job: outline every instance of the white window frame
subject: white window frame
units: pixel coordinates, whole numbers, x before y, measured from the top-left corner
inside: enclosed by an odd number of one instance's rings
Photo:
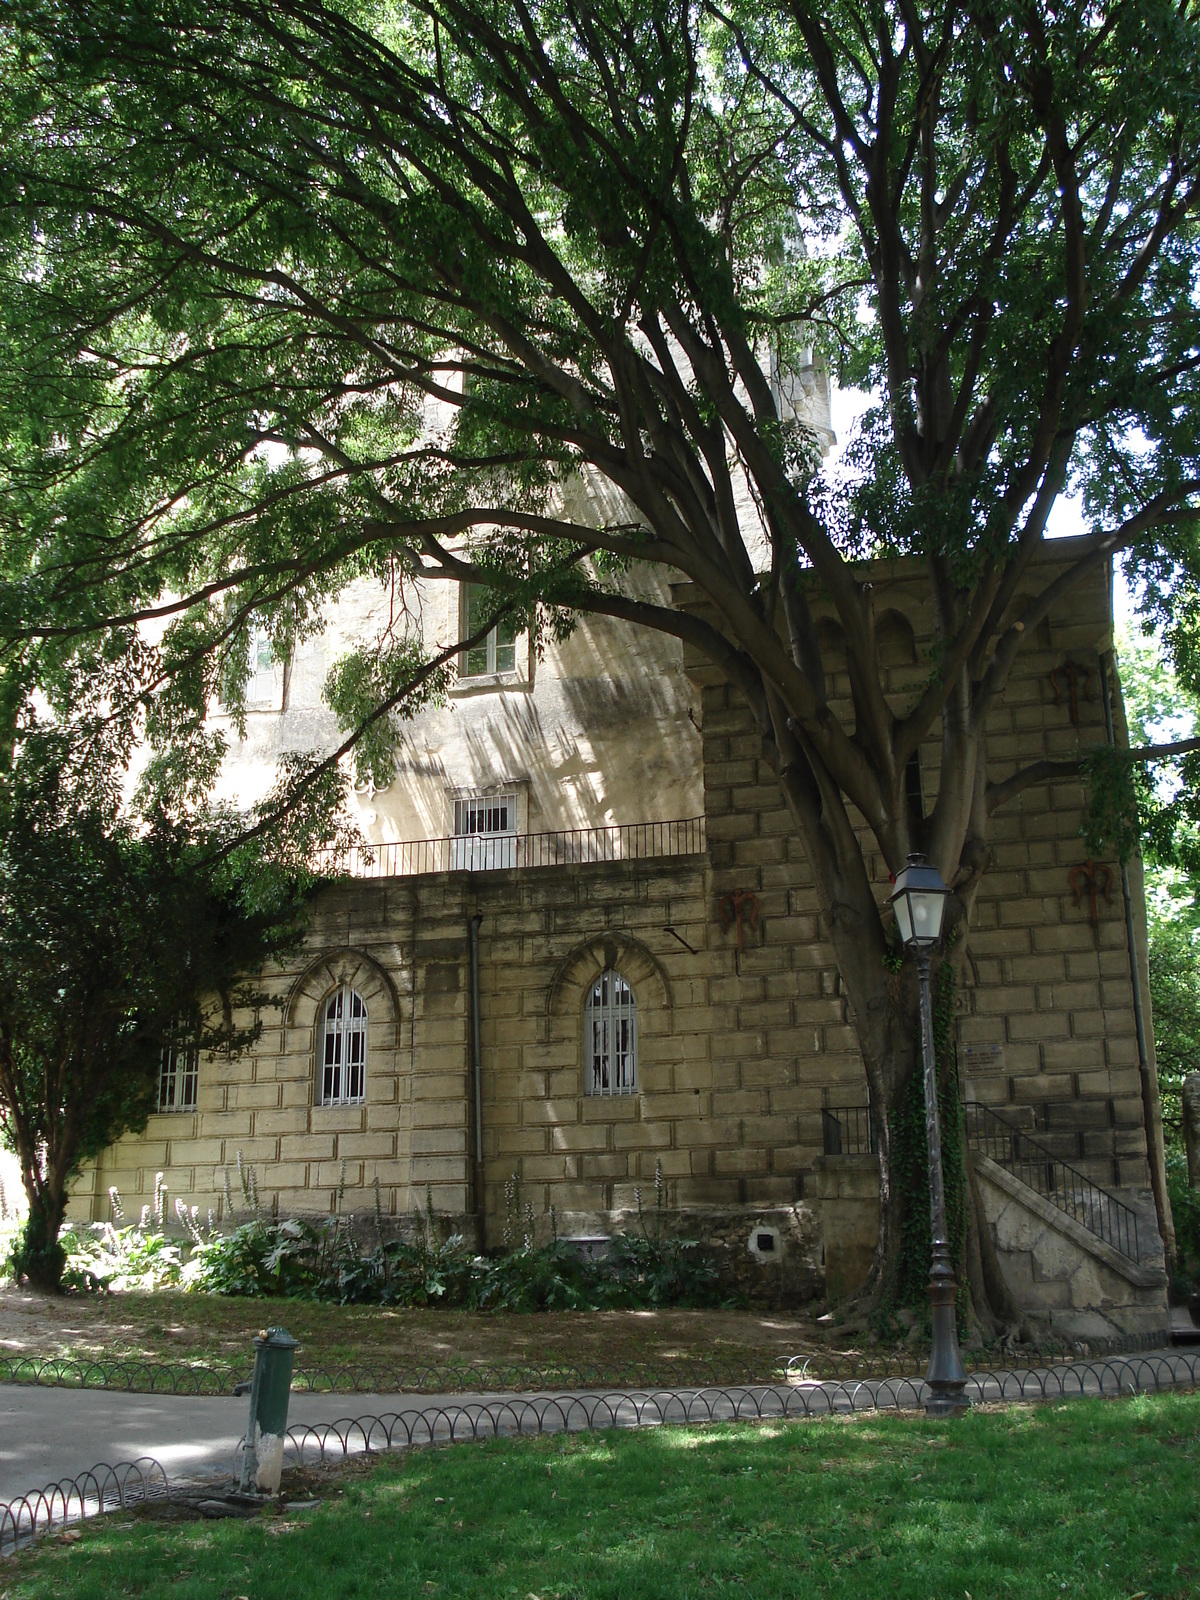
[[[279,711],[283,709],[283,666],[274,656],[273,645],[268,631],[260,625],[255,625],[250,637],[250,670],[245,689],[245,705],[248,710],[268,710]]]
[[[365,1102],[365,1087],[368,1013],[365,1001],[349,983],[343,983],[326,998],[321,1007],[317,1061],[318,1079],[318,1105],[323,1106],[340,1106],[358,1104]]]
[[[588,990],[584,1008],[584,1051],[585,1093],[590,1096],[609,1097],[638,1093],[637,1005],[633,988],[617,970],[608,967],[595,979]]]
[[[453,837],[451,843],[451,870],[488,870],[517,866],[517,795],[515,791],[494,791],[455,798],[453,802]]]
[[[162,1114],[194,1111],[197,1105],[198,1087],[198,1047],[195,1043],[164,1044],[161,1055],[157,1111]]]
[[[468,665],[470,655],[475,652],[464,649],[460,652],[458,674],[461,681],[477,683],[488,678],[508,678],[517,675],[517,635],[502,648],[512,651],[512,666],[498,666],[499,641],[497,624],[490,630],[482,646],[474,646],[475,651],[483,648],[486,652],[484,669],[472,672]],[[487,589],[486,585],[461,582],[460,587],[460,637],[467,636],[470,625],[470,598],[472,589]]]

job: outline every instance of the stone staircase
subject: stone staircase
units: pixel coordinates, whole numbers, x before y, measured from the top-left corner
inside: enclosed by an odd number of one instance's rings
[[[1058,1336],[1087,1339],[1163,1333],[1168,1336],[1167,1278],[1147,1172],[1143,1129],[1121,1127],[1120,1102],[1073,1098],[1064,1106],[1051,1102],[1005,1104],[1003,1111],[973,1099],[965,1105],[967,1140],[998,1255],[1017,1304],[1030,1323]],[[1109,1186],[1123,1166],[1128,1175],[1119,1195]],[[1142,1185],[1128,1182],[1134,1173],[1143,1177]],[[1069,1109],[1071,1127],[1063,1127]]]
[[[1126,1102],[1074,1095],[1068,1099],[989,1102],[970,1097],[964,1105],[967,1141],[997,1252],[1023,1319],[1040,1332],[1080,1339],[1167,1334],[1166,1274],[1146,1164],[1144,1134]],[[865,1105],[822,1109],[824,1154],[816,1162],[814,1194],[822,1209],[827,1247],[825,1263],[831,1296],[851,1291],[867,1268],[878,1224],[877,1176],[874,1170],[874,1125]]]
[[[1068,1143],[1081,1162],[1088,1158],[1084,1146],[1091,1129],[1054,1137],[1044,1130],[1037,1134],[981,1102],[969,1102],[965,1107],[966,1137],[972,1152],[999,1167],[1088,1232],[1135,1264],[1141,1264],[1143,1242],[1140,1238],[1138,1211],[1093,1179],[1090,1171],[1065,1159],[1061,1151]],[[1098,1161],[1095,1155],[1088,1164],[1093,1169],[1108,1158],[1107,1154]],[[1077,1109],[1082,1102],[1071,1102]]]

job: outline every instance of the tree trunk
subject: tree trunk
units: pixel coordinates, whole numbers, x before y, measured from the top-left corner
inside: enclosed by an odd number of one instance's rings
[[[898,1095],[917,1066],[916,1036],[917,1020],[915,992],[911,983],[880,965],[878,973],[866,973],[850,954],[837,951],[840,969],[847,992],[848,1018],[855,1030],[864,1062],[873,1116],[879,1174],[879,1233],[872,1265],[862,1293],[873,1302],[885,1296],[893,1286],[901,1251],[905,1210],[914,1198],[905,1195],[896,1175],[892,1114]]]
[[[929,1228],[929,1192],[906,1194],[898,1168],[892,1117],[909,1087],[912,1073],[919,1073],[917,988],[911,962],[894,974],[881,966],[878,975],[867,972],[851,953],[836,952],[849,1000],[848,1012],[862,1051],[874,1114],[880,1181],[880,1229],[872,1267],[860,1295],[868,1304],[886,1300],[896,1292],[903,1255],[906,1217],[911,1206],[919,1215],[922,1228]],[[964,1140],[967,1284],[980,1319],[989,1334],[1015,1321],[1016,1309],[986,1225],[981,1196]],[[957,1125],[942,1128],[944,1158],[950,1151],[949,1140],[958,1138]]]
[[[989,1332],[994,1334],[1017,1321],[1017,1307],[1003,1273],[988,1224],[980,1185],[969,1146],[964,1147],[964,1156],[968,1182],[968,1271],[972,1300],[977,1313]],[[972,1256],[978,1264],[978,1286],[971,1278]]]
[[[59,1238],[66,1207],[65,1187],[48,1182],[35,1186],[26,1185],[29,1210],[14,1256],[14,1264],[18,1275],[43,1292],[60,1293],[66,1255]]]
[[[1191,1072],[1184,1077],[1182,1089],[1182,1121],[1189,1187],[1200,1190],[1200,1072]]]

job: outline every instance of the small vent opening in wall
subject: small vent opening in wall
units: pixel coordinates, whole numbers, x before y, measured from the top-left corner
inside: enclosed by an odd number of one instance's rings
[[[780,1259],[783,1252],[783,1245],[778,1228],[766,1225],[756,1225],[751,1230],[747,1243],[750,1254],[761,1261],[769,1258],[773,1261]]]

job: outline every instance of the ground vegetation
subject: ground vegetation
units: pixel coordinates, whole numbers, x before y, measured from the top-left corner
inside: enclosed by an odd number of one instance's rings
[[[745,1309],[612,1309],[587,1313],[573,1311],[511,1312],[499,1317],[443,1306],[413,1308],[348,1305],[303,1299],[271,1307],[271,1319],[283,1323],[301,1343],[296,1362],[303,1370],[370,1370],[434,1374],[472,1366],[513,1370],[519,1387],[540,1387],[537,1373],[581,1368],[614,1385],[638,1370],[665,1384],[713,1363],[719,1371],[759,1382],[780,1374],[790,1356],[828,1348],[826,1336],[812,1320],[787,1313]],[[262,1301],[164,1288],[108,1294],[41,1295],[25,1286],[0,1286],[0,1360],[57,1359],[90,1365],[109,1362],[245,1367],[266,1309]]]

